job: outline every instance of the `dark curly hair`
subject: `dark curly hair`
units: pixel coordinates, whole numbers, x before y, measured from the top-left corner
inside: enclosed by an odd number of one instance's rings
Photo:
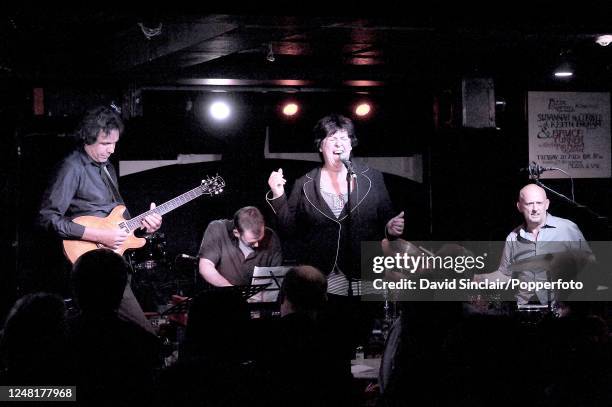
[[[314,138],[314,145],[317,150],[319,149],[322,141],[324,139],[328,136],[342,130],[346,131],[351,141],[351,146],[353,147],[357,146],[358,142],[352,121],[347,117],[337,114],[331,114],[324,117],[318,121],[313,130]]]
[[[79,129],[76,131],[75,136],[83,145],[93,145],[97,140],[98,135],[101,131],[108,134],[113,130],[118,130],[121,134],[125,126],[124,125],[119,115],[109,107],[103,106],[99,106],[88,110],[81,122]]]

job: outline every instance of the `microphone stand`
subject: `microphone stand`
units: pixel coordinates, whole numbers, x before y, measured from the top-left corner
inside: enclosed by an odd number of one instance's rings
[[[9,278],[13,279],[15,291],[10,295],[16,298],[25,293],[22,293],[23,289],[21,282],[18,280],[18,276],[20,276],[23,265],[21,256],[22,246],[22,237],[23,233],[21,225],[22,219],[18,216],[14,225],[14,239],[12,243],[14,250],[12,254],[14,255],[14,274]],[[23,160],[23,150],[21,133],[19,129],[15,129],[14,133],[16,169],[14,179],[14,198],[15,210],[21,207],[22,195],[23,171],[24,167]]]
[[[560,198],[564,201],[577,208],[583,209],[590,215],[594,217],[598,220],[605,223],[605,224],[609,224],[609,220],[608,217],[599,214],[591,209],[587,206],[579,203],[572,199],[567,197],[542,183],[539,179],[539,174],[536,173],[530,177],[534,180],[537,185],[552,193],[556,196]]]
[[[539,179],[540,175],[537,171],[531,174],[530,173],[530,178],[539,186],[552,193],[556,196],[560,198],[564,201],[577,208],[583,209],[590,215],[594,217],[605,224],[609,225],[609,221],[608,217],[599,214],[591,209],[587,206],[579,203],[573,199],[567,197],[542,183]],[[550,313],[554,312],[552,301],[551,290],[547,290],[548,310]],[[549,269],[546,271],[548,283],[552,283],[552,277]]]
[[[346,165],[347,171],[346,179],[347,183],[347,207],[348,209],[346,226],[347,232],[347,237],[345,245],[345,256],[350,256],[351,259],[353,259],[352,246],[352,225],[351,202],[351,194],[352,178],[356,175],[351,165]],[[348,285],[347,296],[352,298],[354,294],[352,284],[354,280],[350,272],[346,276],[348,281]]]

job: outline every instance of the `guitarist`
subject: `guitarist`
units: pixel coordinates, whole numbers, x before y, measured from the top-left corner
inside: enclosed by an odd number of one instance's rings
[[[44,194],[38,220],[41,227],[62,239],[74,239],[91,241],[111,249],[118,249],[129,235],[121,229],[99,229],[80,225],[72,221],[75,217],[86,215],[106,217],[116,205],[124,204],[118,189],[117,176],[114,167],[108,160],[114,152],[124,126],[118,114],[109,107],[100,106],[88,111],[75,135],[81,144],[62,161],[48,188]],[[152,330],[128,283],[125,290],[119,313],[123,318],[135,322],[151,331]],[[142,229],[148,233],[153,233],[161,227],[162,217],[155,213],[143,218]],[[151,209],[156,206],[152,202]]]

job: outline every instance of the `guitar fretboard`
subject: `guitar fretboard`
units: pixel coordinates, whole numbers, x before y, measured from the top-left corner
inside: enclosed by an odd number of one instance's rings
[[[152,209],[126,221],[125,223],[130,232],[142,226],[142,220],[147,216],[154,213],[161,215],[163,215],[204,194],[205,190],[204,190],[201,185],[187,192]]]

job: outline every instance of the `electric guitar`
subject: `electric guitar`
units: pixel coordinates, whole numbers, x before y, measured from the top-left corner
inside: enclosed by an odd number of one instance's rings
[[[121,255],[127,250],[140,248],[144,246],[146,242],[145,238],[138,238],[134,236],[134,231],[142,226],[142,220],[147,216],[154,213],[163,215],[181,206],[202,195],[208,195],[212,196],[220,194],[223,190],[225,186],[225,181],[218,175],[214,177],[202,180],[201,185],[150,210],[128,220],[122,216],[126,208],[124,205],[119,205],[114,208],[109,215],[103,218],[92,216],[81,216],[73,219],[72,221],[83,226],[88,227],[102,229],[110,229],[121,228],[129,235],[122,245],[113,251]],[[106,246],[99,243],[81,240],[63,240],[63,247],[65,255],[72,264],[83,254],[89,251]]]

